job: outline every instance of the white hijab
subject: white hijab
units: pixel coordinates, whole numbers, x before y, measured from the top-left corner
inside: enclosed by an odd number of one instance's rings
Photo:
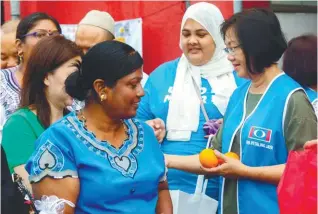
[[[167,140],[184,141],[189,141],[191,137],[191,133],[197,131],[199,125],[200,113],[200,100],[196,92],[191,75],[192,75],[198,86],[201,87],[201,77],[207,79],[215,95],[212,96],[212,101],[217,107],[222,114],[224,114],[230,97],[235,88],[237,87],[232,73],[234,69],[231,63],[227,60],[227,56],[224,50],[225,47],[224,42],[220,33],[220,26],[224,19],[222,14],[218,8],[212,4],[203,2],[192,5],[188,8],[183,17],[180,32],[180,47],[182,50],[181,43],[181,35],[185,22],[190,18],[202,25],[209,33],[212,37],[216,46],[214,54],[211,60],[207,63],[201,66],[194,66],[188,61],[184,54],[181,57],[177,67],[176,76],[173,88],[172,97],[169,104],[169,108],[167,118]]]

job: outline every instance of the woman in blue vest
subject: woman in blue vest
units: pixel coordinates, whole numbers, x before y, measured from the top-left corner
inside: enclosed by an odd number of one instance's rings
[[[283,62],[283,70],[296,81],[304,88],[309,98],[315,109],[316,115],[318,115],[318,110],[317,87],[317,35],[304,35],[294,38],[289,41],[287,50],[285,52]]]
[[[181,26],[180,37],[180,47],[183,52],[181,57],[172,61],[167,62],[159,66],[156,70],[152,72],[145,86],[145,95],[142,99],[137,114],[138,119],[147,120],[152,120],[156,118],[163,120],[167,128],[167,134],[160,147],[165,154],[184,155],[190,155],[197,154],[206,147],[206,140],[203,125],[206,121],[203,113],[200,109],[200,96],[205,107],[209,119],[218,119],[223,117],[230,96],[242,79],[239,79],[233,71],[233,67],[230,62],[226,59],[225,47],[219,29],[220,25],[224,20],[222,15],[219,9],[213,5],[208,3],[198,3],[189,7],[184,15]],[[197,175],[172,169],[168,173],[169,190],[180,190],[189,193],[194,193],[197,180]],[[207,190],[208,195],[216,199],[218,198],[218,179],[210,179]]]
[[[224,118],[224,122],[213,141],[216,157],[223,159],[224,163],[214,168],[204,169],[198,162],[198,156],[181,157],[177,156],[166,156],[166,164],[170,167],[192,172],[203,173],[211,175],[221,175],[219,205],[220,214],[255,214],[278,214],[279,210],[276,192],[276,188],[285,167],[288,151],[301,149],[306,141],[317,138],[317,119],[313,109],[304,91],[300,85],[278,68],[277,63],[287,46],[285,39],[281,30],[280,24],[275,14],[263,9],[252,9],[235,14],[223,23],[221,29],[227,48],[228,58],[234,66],[238,76],[251,80],[235,90],[230,99]],[[240,156],[241,161],[224,156],[228,152],[234,152]]]

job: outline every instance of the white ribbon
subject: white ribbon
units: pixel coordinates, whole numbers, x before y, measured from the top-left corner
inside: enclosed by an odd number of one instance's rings
[[[60,199],[56,196],[55,195],[49,196],[43,195],[41,198],[41,200],[36,200],[34,204],[36,208],[39,212],[41,214],[63,214],[65,206],[65,203],[72,207],[76,207],[75,206],[72,202],[65,199]]]

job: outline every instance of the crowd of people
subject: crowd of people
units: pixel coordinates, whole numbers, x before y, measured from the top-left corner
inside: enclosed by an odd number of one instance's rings
[[[305,144],[317,144],[317,116],[318,112],[317,89],[317,35],[302,35],[287,42],[275,13],[264,9],[250,9],[235,14],[225,21],[220,10],[213,4],[201,2],[191,5],[185,12],[180,27],[180,48],[183,55],[157,67],[148,77],[142,70],[144,61],[140,54],[129,45],[116,40],[114,33],[115,21],[109,13],[95,10],[88,12],[79,23],[74,42],[63,37],[60,25],[55,18],[45,13],[35,12],[19,20],[9,21],[1,26],[0,114],[2,175],[2,212],[7,213],[144,213],[173,214],[174,199],[170,195],[171,191],[177,190],[193,195],[197,186],[198,174],[208,177],[206,196],[218,201],[218,212],[222,214],[251,213],[280,213],[276,190],[285,168],[289,151],[302,150]],[[210,146],[224,163],[214,168],[203,168],[197,155],[206,148],[209,135],[212,140]],[[235,152],[241,160],[225,157],[226,152]],[[21,180],[20,188],[16,187],[17,179],[12,180],[12,176]],[[278,61],[283,58],[283,68],[278,67]]]

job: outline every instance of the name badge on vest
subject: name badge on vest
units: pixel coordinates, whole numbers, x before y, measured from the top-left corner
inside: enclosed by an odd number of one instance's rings
[[[252,126],[249,131],[248,138],[248,139],[246,142],[247,145],[249,145],[257,147],[261,147],[273,150],[273,146],[271,145],[269,145],[271,141],[272,134],[272,130],[260,127]]]

